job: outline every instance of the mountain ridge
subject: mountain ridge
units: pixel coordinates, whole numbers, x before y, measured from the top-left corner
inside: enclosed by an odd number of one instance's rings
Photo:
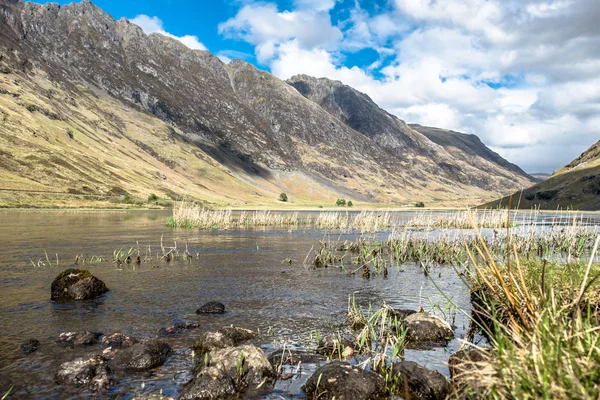
[[[117,21],[87,0],[63,6],[0,0],[0,109],[4,114],[0,150],[13,156],[1,166],[0,186],[19,182],[22,187],[60,188],[77,192],[106,193],[115,187],[141,196],[157,191],[169,197],[203,198],[220,205],[273,204],[279,192],[288,191],[299,203],[326,204],[341,195],[365,202],[403,205],[421,198],[439,204],[477,201],[525,184],[531,177],[500,168],[478,172],[397,118],[381,109],[369,98],[356,95],[357,108],[343,119],[299,93],[297,89],[239,59],[226,64],[207,51],[191,50],[178,41],[159,34],[148,35],[125,18]],[[107,149],[116,146],[127,150],[110,155]],[[156,178],[157,171],[167,171],[170,179]],[[85,146],[96,155],[97,161],[84,154]],[[369,126],[383,127],[382,132],[367,131]],[[437,161],[443,159],[449,168],[441,168]]]

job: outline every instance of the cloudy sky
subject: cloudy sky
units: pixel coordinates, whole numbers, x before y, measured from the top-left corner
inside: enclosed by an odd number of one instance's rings
[[[96,0],[97,4],[116,18],[124,16],[134,21],[148,33],[157,32],[177,38],[190,47],[209,50],[226,62],[233,58],[241,58],[284,79],[300,73],[340,80],[366,93],[382,107],[408,122],[440,127],[476,134],[490,147],[529,172],[551,172],[567,163],[600,139],[600,0],[267,0],[263,1],[247,0]]]

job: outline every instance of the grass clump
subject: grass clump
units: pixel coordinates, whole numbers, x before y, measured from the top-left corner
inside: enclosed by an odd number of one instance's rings
[[[514,226],[517,224],[509,219],[509,210],[484,210],[472,212],[467,210],[458,212],[446,213],[424,213],[416,216],[407,222],[407,226],[414,227],[439,228],[447,228],[472,229],[472,224],[470,218],[472,216],[479,227],[484,228],[505,228]],[[419,205],[424,203],[417,203],[416,207],[422,207]]]

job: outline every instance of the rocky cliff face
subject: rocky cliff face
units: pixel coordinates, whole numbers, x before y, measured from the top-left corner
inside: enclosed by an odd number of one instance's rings
[[[340,82],[322,78],[318,79],[304,75],[297,75],[287,81],[304,96],[322,107],[332,115],[353,129],[361,133],[376,143],[394,157],[407,168],[422,171],[454,181],[491,190],[501,190],[499,185],[504,184],[508,187],[531,183],[531,177],[515,165],[510,163],[488,148],[474,135],[469,135],[436,128],[425,127],[418,125],[409,125],[379,107],[366,95]],[[499,177],[504,179],[501,183]]]
[[[157,34],[148,35],[125,19],[117,21],[88,1],[63,6],[0,0],[0,107],[5,122],[1,127],[0,150],[8,155],[1,167],[0,186],[15,185],[26,188],[106,192],[116,187],[140,194],[158,191],[167,195],[209,198],[220,204],[258,203],[285,190],[300,202],[320,204],[341,195],[361,201],[402,204],[418,199],[441,203],[476,200],[524,185],[530,177],[493,160],[497,168],[478,169],[378,107],[367,96],[339,83],[298,76],[290,85],[240,60],[225,64],[208,52],[191,50],[179,42]],[[156,179],[157,171],[169,171],[169,179]]]

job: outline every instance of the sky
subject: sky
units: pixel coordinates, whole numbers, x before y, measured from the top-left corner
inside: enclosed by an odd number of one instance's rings
[[[339,80],[369,95],[378,105],[405,121],[476,134],[487,145],[528,172],[551,172],[562,167],[600,139],[600,0],[195,0],[94,0],[96,4],[117,19],[125,17],[137,24],[147,33],[159,33],[176,38],[191,48],[210,51],[226,62],[234,58],[241,58],[284,79],[300,73]]]

